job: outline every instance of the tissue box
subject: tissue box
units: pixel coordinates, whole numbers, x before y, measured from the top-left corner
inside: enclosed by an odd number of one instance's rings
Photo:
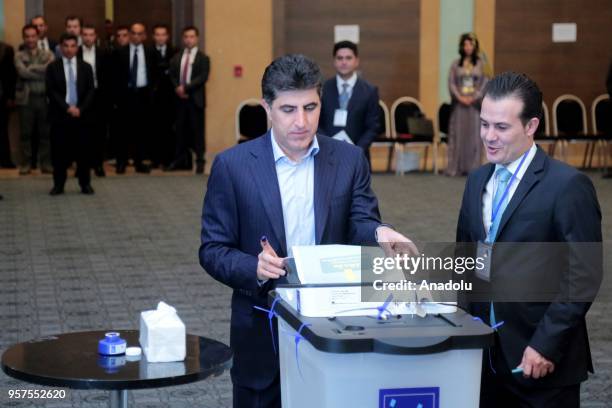
[[[139,342],[148,362],[169,362],[184,361],[186,354],[186,329],[184,324],[178,316],[175,309],[163,302],[159,302],[157,310],[141,311],[140,326],[140,333]]]

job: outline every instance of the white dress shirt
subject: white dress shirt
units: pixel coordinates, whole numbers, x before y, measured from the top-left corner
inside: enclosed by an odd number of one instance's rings
[[[93,73],[94,81],[94,87],[97,88],[98,86],[96,67],[96,46],[94,45],[90,48],[83,44],[82,49],[82,54],[83,60],[91,65]]]
[[[497,181],[495,175],[496,170],[504,166],[497,164],[489,180],[486,185],[482,200],[483,223],[487,234],[492,224],[492,202],[497,186]],[[515,179],[509,187],[507,198],[507,202],[509,203],[518,186],[534,157],[537,150],[535,142],[528,151],[527,156],[524,162],[515,177]],[[523,154],[520,157],[506,166],[505,167],[511,174],[515,173],[521,161]],[[496,216],[499,217],[503,217],[503,213]]]
[[[194,47],[190,50],[188,49],[184,49],[181,60],[180,80],[183,81],[183,74],[185,67],[185,63],[188,63],[187,74],[184,80],[187,85],[191,82],[192,70],[192,66],[198,51],[198,47]]]
[[[354,72],[352,76],[347,80],[341,79],[340,75],[336,75],[336,82],[338,91],[338,95],[341,95],[343,91],[343,84],[347,82],[348,86],[347,91],[349,95],[349,101],[352,94],[352,93],[358,77],[356,72]]]
[[[42,39],[39,39],[38,41],[38,45],[37,45],[39,49],[48,50],[50,50],[48,38],[46,37]],[[52,52],[55,50],[51,50]]]
[[[167,46],[165,45],[156,45],[156,47],[158,51],[163,58],[166,56]]]
[[[77,58],[75,57],[68,59],[62,56],[66,85],[66,91],[65,100],[68,105],[69,103],[69,67],[72,67],[75,83],[77,83],[77,63],[76,65]]]
[[[141,88],[147,86],[148,82],[145,55],[145,51],[143,45],[141,44],[137,46],[131,43],[129,45],[130,67],[131,69],[133,60],[135,49],[138,49],[138,61],[137,80],[136,87]]]

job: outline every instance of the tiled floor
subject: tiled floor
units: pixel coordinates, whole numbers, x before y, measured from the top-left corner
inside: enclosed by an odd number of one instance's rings
[[[95,196],[80,195],[74,178],[68,183],[65,196],[53,197],[46,195],[52,184],[48,176],[0,179],[0,194],[5,196],[0,207],[0,352],[13,343],[60,332],[115,328],[137,328],[139,312],[153,307],[162,299],[175,306],[190,332],[229,342],[229,289],[210,278],[199,266],[197,256],[202,198],[205,190],[205,178],[186,175],[167,177],[129,175],[93,180]],[[379,197],[384,219],[414,239],[425,241],[452,242],[464,180],[420,174],[402,177],[374,175],[374,187]],[[612,319],[609,312],[612,305],[599,302],[594,305],[589,315],[589,326],[596,373],[583,387],[583,407],[612,406]],[[132,392],[131,397],[138,407],[226,407],[231,405],[231,384],[227,373],[220,377],[190,385]],[[67,390],[66,400],[8,400],[8,389],[41,387],[29,385],[0,374],[0,407],[107,407],[107,392]],[[602,180],[592,173],[604,215],[604,235],[609,249],[612,238],[612,180]]]

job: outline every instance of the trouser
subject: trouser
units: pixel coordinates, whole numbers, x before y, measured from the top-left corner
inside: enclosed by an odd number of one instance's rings
[[[193,148],[196,157],[196,161],[199,165],[204,163],[205,146],[205,137],[204,133],[205,125],[205,121],[204,108],[197,107],[190,99],[179,99],[177,103],[177,118],[176,122],[177,134],[177,146],[175,160],[179,162],[183,161],[190,162],[190,153],[189,149]]]
[[[150,93],[148,87],[131,89],[124,96],[125,100],[120,101],[120,136],[117,141],[117,165],[126,165],[131,152],[135,166],[140,166],[145,157],[146,151],[146,141],[150,136],[150,132],[152,119],[150,105]]]
[[[20,142],[21,158],[20,163],[21,167],[30,168],[32,160],[32,140],[33,136],[37,131],[38,137],[38,162],[41,168],[48,168],[51,164],[50,154],[49,127],[47,115],[47,103],[45,95],[30,94],[28,98],[28,103],[20,107],[19,111],[20,115]]]
[[[249,388],[233,385],[233,408],[281,408],[281,392],[279,375],[274,381],[270,386],[263,390],[256,390]]]
[[[8,166],[12,164],[10,147],[8,127],[9,115],[9,110],[6,105],[7,101],[4,99],[0,99],[0,167]]]
[[[67,177],[67,170],[74,160],[77,164],[76,175],[79,181],[79,186],[84,187],[90,185],[91,151],[91,135],[87,131],[87,127],[77,118],[71,118],[64,121],[52,124],[51,129],[51,148],[53,163],[53,172],[54,186],[60,188],[64,187]]]
[[[157,92],[154,98],[154,105],[153,109],[154,113],[155,127],[152,133],[151,150],[151,159],[154,164],[168,165],[174,158],[176,150],[176,136],[174,130],[176,115],[176,110],[174,106],[175,96],[170,84],[170,87],[165,87]]]
[[[104,161],[106,156],[107,146],[107,124],[108,110],[106,100],[100,90],[96,88],[94,99],[93,112],[93,121],[90,128],[92,144],[91,161],[91,166],[94,168],[102,167]]]

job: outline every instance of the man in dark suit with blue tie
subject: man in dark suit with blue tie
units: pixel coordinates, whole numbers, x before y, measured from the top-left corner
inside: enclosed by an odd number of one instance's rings
[[[489,163],[471,173],[467,181],[457,227],[457,242],[478,243],[479,251],[490,259],[490,266],[475,274],[479,281],[498,289],[511,286],[519,288],[507,302],[497,301],[471,303],[472,313],[496,328],[496,345],[484,357],[480,407],[578,407],[580,403],[580,384],[593,371],[585,317],[601,281],[601,214],[595,190],[589,178],[573,168],[549,157],[534,144],[533,137],[541,117],[542,95],[536,84],[525,75],[508,72],[498,75],[486,85],[481,111],[481,135]],[[541,280],[552,269],[564,278],[554,284],[563,289],[565,282],[575,282],[571,295],[581,285],[587,285],[588,297],[563,296],[563,291],[551,299],[525,302],[520,293],[537,288],[551,288],[550,283]],[[568,247],[569,253],[549,249]],[[540,248],[545,250],[534,252],[529,248]]]
[[[337,244],[363,245],[380,243],[387,252],[416,252],[410,240],[380,222],[377,200],[370,187],[370,176],[367,161],[361,150],[352,145],[316,135],[320,109],[321,75],[316,63],[301,55],[288,55],[275,60],[266,68],[262,81],[263,103],[272,125],[271,130],[257,139],[236,146],[217,155],[212,166],[203,207],[200,262],[204,269],[217,280],[233,288],[230,342],[234,355],[232,371],[234,407],[280,407],[279,358],[274,352],[266,315],[254,310],[254,306],[267,307],[267,292],[274,288],[278,279],[284,276],[285,257],[290,256],[294,245]]]
[[[369,161],[369,147],[382,130],[379,125],[380,121],[379,96],[377,88],[363,79],[358,77],[356,71],[359,65],[359,55],[357,45],[349,41],[342,41],[335,44],[333,50],[334,64],[337,74],[334,78],[328,79],[323,86],[322,104],[319,125],[319,132],[331,137],[346,138],[347,135],[351,142],[362,149]]]
[[[54,186],[50,192],[52,196],[63,194],[67,175],[67,169],[75,159],[77,163],[76,173],[83,194],[92,195],[94,191],[90,184],[90,178],[92,138],[90,128],[92,121],[92,111],[94,100],[94,79],[92,67],[87,63],[77,57],[78,48],[76,35],[66,33],[61,36],[59,47],[61,57],[53,62],[47,67],[46,76],[46,89],[49,102],[48,118],[51,123],[51,155],[53,166],[53,174]]]

